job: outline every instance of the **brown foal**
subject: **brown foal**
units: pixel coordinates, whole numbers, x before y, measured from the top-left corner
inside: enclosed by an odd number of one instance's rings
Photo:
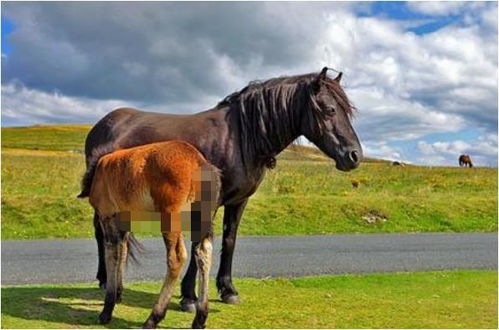
[[[198,242],[194,255],[200,274],[199,292],[195,318],[192,324],[192,328],[204,328],[208,313],[208,282],[212,256],[212,219],[219,202],[220,178],[219,170],[207,162],[198,150],[188,143],[179,141],[168,141],[127,149],[118,150],[101,157],[95,171],[89,196],[89,200],[98,215],[100,224],[104,232],[105,248],[105,259],[107,271],[107,283],[104,307],[99,317],[99,322],[105,324],[110,322],[115,304],[121,300],[123,273],[127,258],[130,232],[134,228],[133,217],[132,224],[123,222],[123,218],[130,220],[130,214],[152,214],[161,219],[161,229],[167,252],[167,274],[158,298],[149,317],[143,325],[147,328],[154,328],[164,317],[175,286],[187,258],[182,229],[191,231],[192,240]]]

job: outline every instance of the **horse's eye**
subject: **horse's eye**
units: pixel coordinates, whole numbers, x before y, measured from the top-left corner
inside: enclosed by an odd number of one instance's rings
[[[329,113],[334,114],[336,111],[335,107],[333,106],[328,106],[327,109]]]

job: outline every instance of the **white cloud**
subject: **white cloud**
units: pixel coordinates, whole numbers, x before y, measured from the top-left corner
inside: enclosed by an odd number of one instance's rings
[[[417,21],[391,20],[385,17],[357,17],[353,9],[357,4],[333,3],[149,3],[145,4],[131,3],[6,3],[4,14],[20,26],[8,39],[19,53],[2,60],[2,117],[10,122],[31,123],[63,121],[94,122],[105,113],[119,105],[143,107],[152,110],[189,113],[209,108],[226,95],[245,86],[250,80],[318,71],[324,64],[345,72],[343,80],[347,93],[359,110],[354,124],[369,156],[407,160],[402,150],[389,146],[392,141],[423,141],[420,151],[436,150],[422,155],[439,163],[450,162],[451,153],[464,146],[457,143],[445,145],[424,142],[424,137],[431,133],[458,132],[465,129],[474,129],[483,132],[485,138],[474,141],[462,141],[485,157],[492,157],[492,149],[498,146],[485,137],[497,136],[497,4],[477,4],[466,2],[408,2],[409,9],[436,17],[459,13],[466,16],[463,24],[452,24],[431,33],[420,35],[407,31],[407,26],[416,27]],[[444,158],[437,154],[438,150],[449,150]],[[59,88],[64,96],[53,93],[53,88]],[[15,79],[19,80],[28,87],[16,86]],[[416,160],[410,153],[408,158]]]
[[[365,156],[370,157],[385,159],[395,161],[393,160],[402,161],[408,163],[412,162],[403,154],[403,152],[400,148],[394,147],[388,145],[384,142],[369,142],[362,145]]]
[[[468,6],[468,3],[464,1],[410,1],[406,4],[414,11],[419,12],[425,14],[439,16],[443,16],[451,14],[457,14],[462,11],[464,7]]]
[[[418,158],[418,163],[427,165],[432,166],[437,166],[448,165],[450,164],[447,159],[447,158],[440,155],[426,155]],[[454,164],[454,163],[455,162],[451,163]]]
[[[451,25],[429,34],[419,36],[405,30],[403,24],[383,18],[357,17],[350,13],[335,13],[329,15],[327,28],[325,28],[316,49],[317,54],[326,53],[331,65],[346,72],[344,80],[349,94],[359,110],[359,119],[360,135],[369,140],[378,139],[383,141],[416,139],[432,132],[454,132],[470,127],[496,132],[497,112],[497,39],[478,25],[470,26]]]
[[[198,102],[182,103],[155,103],[133,102],[122,100],[103,100],[80,97],[74,97],[63,95],[56,91],[50,93],[28,88],[19,83],[9,83],[1,86],[2,108],[2,121],[4,125],[20,124],[27,125],[46,123],[93,123],[109,112],[120,107],[133,107],[151,111],[161,111],[173,113],[191,113],[205,110],[214,105],[220,100],[216,97],[201,97]]]
[[[455,164],[458,157],[462,154],[469,154],[474,159],[476,164],[483,166],[497,166],[498,145],[497,140],[497,135],[490,134],[485,136],[481,136],[474,140],[470,141],[466,141],[460,140],[428,143],[424,141],[419,141],[417,145],[418,150],[422,155],[419,159],[420,162],[430,164],[435,164],[435,162],[440,165],[447,164]]]
[[[442,153],[455,154],[459,155],[460,154],[466,153],[466,151],[470,149],[470,145],[466,142],[459,140],[449,142],[435,142],[431,144],[427,143],[424,141],[420,141],[418,144],[418,149],[424,154],[430,154],[430,155]]]
[[[48,93],[27,88],[21,84],[9,83],[1,86],[2,106],[2,122],[13,122],[17,121],[26,124],[53,123],[87,123],[92,122],[97,118],[116,108],[126,105],[127,102],[116,100],[103,101],[99,100],[80,98],[75,98],[62,95],[58,92]]]

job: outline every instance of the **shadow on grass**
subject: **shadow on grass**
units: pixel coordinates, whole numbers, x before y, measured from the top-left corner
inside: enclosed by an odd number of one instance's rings
[[[26,320],[34,320],[70,324],[76,327],[81,326],[98,326],[98,316],[103,306],[104,290],[96,288],[68,288],[46,287],[8,287],[1,289],[2,297],[2,314]],[[113,316],[113,320],[106,327],[111,328],[126,328],[141,327],[158,296],[158,293],[151,293],[125,288],[121,305],[148,309],[142,322],[134,322]],[[170,303],[168,310],[180,311],[180,305],[174,301],[178,301],[179,297],[175,295]]]

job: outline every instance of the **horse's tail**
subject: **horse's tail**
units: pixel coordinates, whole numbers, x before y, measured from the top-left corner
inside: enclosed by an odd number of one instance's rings
[[[116,150],[112,143],[108,143],[97,147],[93,150],[91,155],[88,160],[87,164],[87,169],[82,179],[81,184],[82,189],[81,193],[76,198],[84,198],[89,196],[95,171],[100,158],[107,154],[111,153]]]
[[[139,264],[138,257],[137,259],[137,254],[143,254],[146,250],[143,244],[138,241],[133,234],[130,231],[127,242],[128,253],[127,260],[132,260],[134,263]]]
[[[213,205],[214,214],[213,217],[215,216],[219,206],[221,202],[220,199],[220,194],[222,185],[221,180],[221,170],[208,162],[203,166],[207,169],[212,173],[211,177],[212,189],[214,189],[213,194],[210,196],[211,200],[215,205]]]
[[[215,202],[213,218],[214,219],[218,210],[220,203],[221,205],[220,195],[222,187],[221,176],[222,178],[221,170],[213,165],[210,164],[210,167],[214,174],[214,186],[215,190],[213,198],[214,203]]]

